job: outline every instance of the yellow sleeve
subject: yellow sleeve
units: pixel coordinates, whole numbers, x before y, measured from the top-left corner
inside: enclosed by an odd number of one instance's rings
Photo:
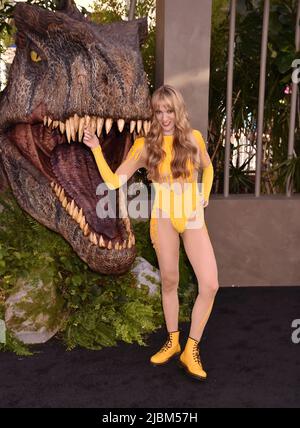
[[[117,169],[114,174],[111,169],[107,163],[105,159],[100,145],[97,146],[91,149],[95,158],[98,169],[102,177],[108,188],[112,190],[121,187],[133,174],[136,170],[144,166],[144,162],[142,156],[144,145],[144,138],[138,138],[134,143],[127,155],[125,160],[122,163]]]
[[[143,137],[142,137],[135,139],[134,143],[128,153],[126,157],[125,161],[129,159],[133,159],[137,161],[140,159],[145,145],[145,141]]]
[[[203,168],[202,180],[203,186],[203,194],[205,201],[209,201],[209,198],[213,182],[214,176],[214,171],[213,166],[211,160],[208,166]],[[196,130],[193,130],[193,134],[195,137],[199,146],[203,156],[209,158],[209,156],[207,152],[206,145],[202,135],[200,131]]]

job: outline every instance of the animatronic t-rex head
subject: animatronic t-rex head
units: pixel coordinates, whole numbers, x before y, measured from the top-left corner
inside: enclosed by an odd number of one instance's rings
[[[82,141],[84,124],[89,124],[97,133],[101,141],[102,150],[111,168],[114,172],[127,155],[132,144],[133,132],[147,131],[150,117],[150,100],[146,76],[139,48],[147,34],[147,19],[99,25],[91,22],[80,13],[72,1],[66,1],[64,9],[54,12],[21,2],[16,5],[14,17],[17,29],[16,42],[16,55],[11,67],[7,86],[0,96],[0,157],[9,183],[20,206],[41,223],[62,235],[72,246],[78,255],[93,269],[102,273],[123,273],[130,267],[136,255],[135,241],[128,218],[100,218],[95,211],[99,199],[95,190],[102,180],[91,151]],[[119,204],[126,204],[118,190],[116,215],[119,211]]]

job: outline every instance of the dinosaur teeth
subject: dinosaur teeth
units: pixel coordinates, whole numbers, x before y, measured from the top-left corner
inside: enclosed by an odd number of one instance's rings
[[[97,134],[99,138],[102,132],[104,121],[104,119],[99,117],[97,119]]]
[[[143,121],[143,129],[146,136],[148,132],[148,125],[147,121]]]
[[[141,130],[142,126],[142,120],[138,120],[137,123],[137,133],[139,134]]]
[[[87,236],[89,232],[89,229],[88,224],[87,222],[83,230],[84,236]]]
[[[73,118],[74,124],[74,128],[76,133],[77,132],[79,128],[79,120],[80,120],[78,115],[75,113]]]
[[[66,196],[62,202],[63,209],[64,208],[66,208],[68,201],[67,203],[67,199]]]
[[[70,131],[71,137],[73,141],[76,141],[76,132],[74,118],[72,117],[69,118]]]
[[[106,118],[95,116],[85,115],[81,118],[76,112],[74,115],[67,118],[64,122],[57,119],[53,120],[50,116],[44,115],[43,120],[44,126],[47,126],[52,129],[58,128],[62,134],[66,133],[67,140],[69,143],[77,141],[82,142],[84,127],[89,127],[93,133],[97,133],[98,137],[102,135],[103,125],[107,135],[110,131],[115,121],[111,118]],[[147,135],[150,129],[151,123],[147,120],[137,119],[139,120],[132,120],[128,121],[130,132],[136,138],[135,130],[139,135],[142,130],[144,135]],[[116,119],[116,124],[120,133],[122,133],[124,129],[126,121],[122,118]]]
[[[65,124],[66,123],[59,121],[59,122],[59,128],[61,133],[64,133],[65,131],[65,127],[66,129]]]
[[[135,238],[130,228],[130,222],[128,217],[123,218],[123,221],[126,227],[128,234],[128,244],[126,239],[122,242],[115,242],[114,245],[110,239],[108,243],[106,243],[102,235],[91,231],[87,222],[84,214],[83,209],[78,207],[73,198],[70,203],[68,201],[63,187],[53,181],[50,184],[50,185],[56,195],[62,206],[65,210],[77,223],[82,231],[84,236],[88,238],[92,244],[98,246],[99,248],[114,249],[120,251],[127,248],[131,248],[135,243]]]
[[[91,232],[89,236],[89,240],[95,245],[98,246],[98,241],[95,233]]]
[[[81,142],[82,140],[83,134],[85,123],[85,119],[86,118],[83,117],[79,118],[78,131],[78,141]]]
[[[120,133],[123,131],[125,123],[124,119],[120,119],[117,121],[117,125]]]
[[[54,190],[56,194],[57,195],[60,188],[60,186],[56,184],[55,183]]]
[[[79,212],[77,206],[75,206],[72,216],[73,219],[77,222],[78,222],[78,216]]]
[[[58,196],[58,197],[61,203],[62,202],[63,202],[65,198],[65,196],[64,189],[62,188]]]
[[[151,125],[151,122],[149,121],[144,121],[143,124],[144,132],[147,137],[148,132],[149,133]]]
[[[81,229],[84,231],[85,227],[87,223],[86,224],[85,216],[82,216],[82,218],[79,223]]]
[[[68,118],[66,121],[66,131],[67,139],[70,144],[71,141],[71,133],[70,122]]]
[[[131,238],[129,235],[128,244],[128,248],[131,248],[132,247],[132,243]]]
[[[97,118],[94,116],[92,116],[90,122],[90,128],[92,133],[94,134],[96,132],[97,124]]]
[[[75,203],[73,198],[71,204],[70,202],[69,213],[72,217],[73,215],[73,214],[75,207]]]
[[[80,224],[83,218],[83,211],[81,207],[78,213],[77,220],[77,222]]]
[[[84,123],[86,127],[88,127],[90,123],[90,116],[89,115],[85,115],[84,117],[85,121]]]
[[[101,247],[105,247],[105,243],[103,238],[101,234],[99,240],[99,245],[100,249]]]
[[[131,120],[130,123],[130,133],[133,133],[134,129],[135,131],[136,121],[132,120]]]
[[[113,120],[111,118],[107,118],[109,119],[106,119],[105,123],[105,127],[106,133],[107,135],[110,131],[113,123]]]

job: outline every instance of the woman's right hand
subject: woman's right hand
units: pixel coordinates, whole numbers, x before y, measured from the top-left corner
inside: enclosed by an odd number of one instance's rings
[[[99,140],[95,133],[92,133],[90,129],[87,127],[84,128],[84,132],[83,143],[85,144],[92,149],[93,148],[94,148],[101,144],[99,144]]]

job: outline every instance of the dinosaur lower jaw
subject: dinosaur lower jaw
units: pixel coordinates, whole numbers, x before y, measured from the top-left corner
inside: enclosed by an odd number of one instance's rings
[[[10,131],[8,136],[11,142],[17,146],[21,152],[49,181],[49,190],[55,194],[66,214],[71,216],[72,220],[79,225],[84,237],[99,248],[120,250],[132,247],[136,243],[131,229],[125,203],[119,196],[119,191],[117,191],[116,206],[117,211],[106,217],[98,214],[99,202],[103,209],[107,210],[107,203],[101,203],[103,198],[107,198],[107,194],[98,196],[96,190],[99,184],[103,182],[90,149],[77,140],[68,142],[66,135],[61,133],[58,129],[50,129],[42,123],[28,124],[22,123],[14,126]],[[123,160],[131,146],[130,132],[125,129],[120,133],[115,124],[107,135],[102,133],[102,146],[114,170]],[[117,214],[122,211],[122,218]]]
[[[90,150],[85,146],[75,143],[70,144],[65,143],[56,146],[51,155],[50,159],[52,172],[55,177],[50,184],[63,209],[81,228],[83,235],[89,239],[91,243],[101,248],[121,250],[122,249],[130,248],[135,244],[135,240],[131,227],[124,198],[120,197],[119,191],[116,192],[115,206],[111,205],[114,199],[109,200],[107,187],[104,184],[101,195],[97,191],[98,185],[104,183],[95,165],[95,162]],[[122,213],[122,218],[119,218],[118,212]]]
[[[67,197],[65,189],[53,181],[51,184],[52,189],[60,202],[62,207],[66,212],[80,227],[84,236],[88,238],[91,243],[102,248],[119,250],[129,248],[135,245],[135,238],[130,223],[128,215],[126,215],[122,218],[123,230],[123,234],[122,232],[123,239],[120,238],[112,239],[107,238],[106,233],[101,234],[93,231],[90,225],[82,208],[79,208],[76,204],[73,199]],[[124,201],[123,204],[122,212],[125,213],[126,209]]]

